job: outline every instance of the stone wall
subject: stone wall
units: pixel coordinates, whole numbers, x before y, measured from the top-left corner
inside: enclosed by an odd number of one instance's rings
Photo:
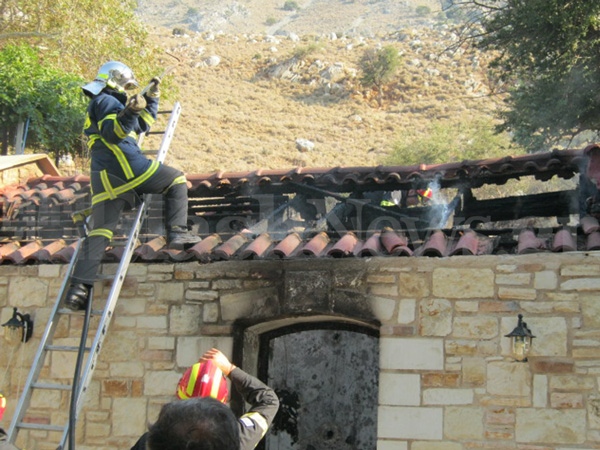
[[[162,404],[173,399],[174,388],[183,371],[207,349],[215,346],[236,357],[244,369],[256,374],[256,338],[263,332],[298,322],[339,321],[379,330],[380,360],[378,427],[378,450],[466,450],[470,449],[581,450],[600,449],[600,253],[543,254],[520,256],[460,256],[448,258],[379,258],[322,260],[222,262],[207,264],[132,264],[77,428],[81,450],[128,449],[156,416]],[[4,376],[0,389],[7,394],[10,403],[1,425],[8,429],[16,401],[60,285],[65,265],[0,266],[0,321],[7,322],[15,305],[35,318],[34,340],[13,349],[0,339],[0,367]],[[34,395],[31,411],[36,422],[64,424],[67,394],[43,393]],[[510,358],[509,339],[503,336],[515,327],[520,312],[536,337],[528,363],[516,363]],[[45,377],[67,383],[75,355],[52,355],[42,372]],[[34,431],[20,433],[20,444],[30,450],[55,450],[56,434]],[[81,317],[72,316],[59,325],[55,343],[77,345]],[[104,265],[104,273],[114,272],[116,265]],[[108,290],[99,281],[97,291]]]

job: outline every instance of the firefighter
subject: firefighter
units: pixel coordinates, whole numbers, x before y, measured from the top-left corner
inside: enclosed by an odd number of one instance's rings
[[[181,248],[201,241],[198,237],[190,235],[187,230],[187,207],[188,203],[186,178],[181,171],[147,158],[142,152],[136,141],[138,134],[147,132],[156,119],[160,94],[158,77],[152,80],[150,89],[143,95],[138,94],[127,97],[127,92],[139,86],[131,69],[121,62],[111,61],[101,66],[95,79],[82,87],[84,94],[90,99],[84,129],[91,155],[92,220],[93,228],[83,243],[80,257],[75,267],[65,301],[65,306],[73,310],[85,309],[90,287],[93,283],[104,251],[111,239],[123,208],[136,206],[140,195],[148,193],[161,193],[165,195],[165,217],[168,245],[172,248]]]
[[[227,383],[224,376],[228,377],[235,388],[251,406],[249,412],[241,416],[238,420],[234,436],[238,436],[239,448],[236,444],[235,449],[246,450],[252,450],[264,436],[274,417],[279,407],[279,401],[274,391],[259,380],[233,365],[222,352],[213,348],[205,353],[197,364],[188,369],[178,384],[176,396],[181,399],[164,406],[159,415],[158,421],[150,427],[150,431],[142,436],[131,450],[160,449],[165,441],[172,442],[181,439],[181,447],[176,446],[168,447],[174,449],[185,449],[187,445],[192,445],[188,438],[181,436],[176,436],[174,431],[181,427],[174,427],[172,422],[186,411],[194,411],[193,401],[205,401],[210,398],[222,403],[226,402],[228,398]],[[204,412],[204,407],[219,411],[215,405],[195,405]],[[223,444],[210,448],[227,448]],[[223,414],[223,422],[227,418]],[[178,411],[178,404],[182,405]],[[202,439],[207,440],[204,435]]]

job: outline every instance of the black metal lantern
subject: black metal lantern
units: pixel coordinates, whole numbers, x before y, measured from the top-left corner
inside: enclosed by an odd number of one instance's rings
[[[527,362],[527,357],[531,348],[532,340],[535,337],[522,319],[523,319],[523,315],[519,313],[517,327],[514,328],[513,331],[504,337],[511,337],[511,342],[512,354],[516,361],[523,362]]]
[[[6,340],[12,345],[16,345],[21,342],[25,343],[31,338],[33,331],[33,322],[31,319],[29,314],[22,314],[18,312],[16,307],[13,308],[13,317],[1,326],[6,327],[5,336]]]

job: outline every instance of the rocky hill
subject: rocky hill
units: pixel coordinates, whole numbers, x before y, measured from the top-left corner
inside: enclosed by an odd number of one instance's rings
[[[432,124],[441,121],[467,120],[474,117],[491,118],[497,101],[491,94],[486,75],[487,56],[468,49],[455,46],[457,38],[447,21],[440,21],[434,9],[439,2],[418,2],[432,11],[427,17],[416,16],[413,1],[351,1],[316,0],[303,2],[300,9],[289,13],[282,8],[283,1],[251,1],[220,4],[216,1],[204,1],[201,8],[183,0],[169,3],[146,0],[140,2],[140,12],[150,26],[152,38],[163,55],[164,66],[178,64],[170,82],[179,88],[179,95],[164,102],[181,101],[183,110],[170,153],[170,163],[190,173],[203,173],[217,170],[246,171],[265,168],[349,166],[380,165],[400,137],[428,132]],[[385,89],[384,103],[378,102],[376,92],[360,85],[360,60],[366,49],[394,46],[402,57],[401,67]],[[394,23],[403,11],[408,12],[402,25]],[[271,16],[280,21],[265,27],[265,18]],[[198,19],[191,22],[190,14]]]

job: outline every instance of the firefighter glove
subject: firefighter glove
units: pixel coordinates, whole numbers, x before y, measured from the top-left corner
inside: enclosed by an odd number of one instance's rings
[[[153,97],[155,98],[160,96],[160,92],[159,85],[161,81],[160,77],[155,77],[150,81],[151,85],[148,91],[147,90],[147,94],[149,97]]]
[[[127,103],[126,108],[132,111],[133,113],[138,114],[146,108],[147,102],[146,104],[146,100],[141,94],[137,94],[131,97],[130,97]]]

